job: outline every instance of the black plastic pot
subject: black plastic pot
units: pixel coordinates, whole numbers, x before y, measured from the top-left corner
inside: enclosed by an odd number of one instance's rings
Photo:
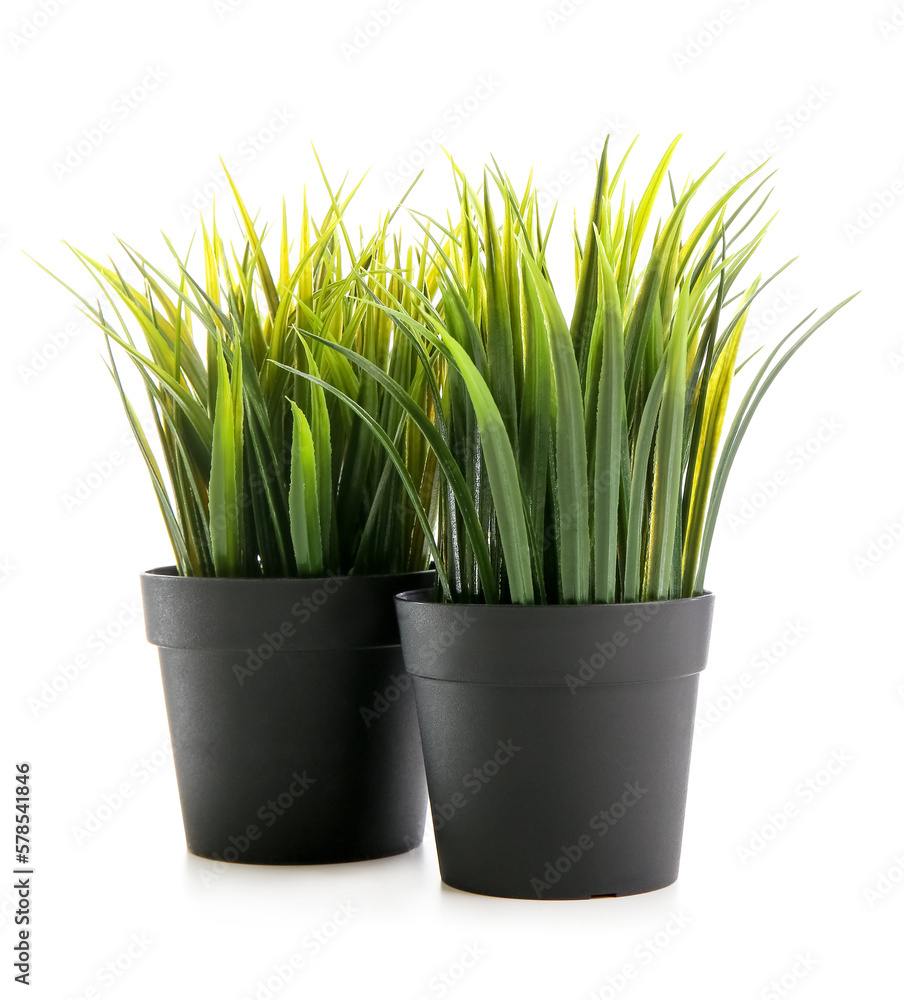
[[[674,882],[678,873],[699,673],[706,665],[714,600],[711,594],[691,599],[639,604],[538,607],[437,604],[432,590],[399,594],[396,603],[406,667],[413,676],[441,874],[445,884],[470,892],[515,898],[574,899],[633,894],[661,888]]]
[[[392,596],[406,587],[430,584],[433,573],[314,579],[223,579],[179,577],[170,566],[141,575],[148,640],[158,647],[188,850],[205,858],[255,864],[315,864],[371,859],[405,852],[421,843],[426,813],[426,791],[413,695],[404,671]]]

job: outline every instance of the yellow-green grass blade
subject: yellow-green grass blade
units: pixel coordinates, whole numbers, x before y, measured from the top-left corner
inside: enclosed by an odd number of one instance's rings
[[[717,222],[692,276],[692,282],[696,283],[698,276],[696,272],[702,269],[704,263],[722,240],[723,236],[723,228],[727,232],[744,209],[768,181],[772,175],[770,174],[759,182],[744,198],[727,219]],[[760,203],[734,233],[727,243],[727,248],[731,247],[743,234],[759,215],[771,195],[771,189],[762,199]]]
[[[720,213],[730,200],[768,161],[764,161],[724,192],[707,210],[682,247],[679,273],[683,273],[685,267],[700,240]]]
[[[631,272],[631,257],[633,250],[633,240],[634,210],[632,205],[622,239],[622,248],[616,271],[619,298],[622,304],[623,314],[628,301],[628,291],[630,286]]]
[[[290,276],[290,245],[288,233],[288,223],[285,197],[282,201],[281,230],[279,268],[279,281],[277,290],[281,301],[291,289]]]
[[[682,518],[681,523],[682,559],[689,520],[697,458],[703,434],[706,397],[713,370],[715,346],[724,298],[725,279],[724,270],[720,275],[719,287],[701,337],[695,348],[695,354],[688,378],[685,409],[685,479],[682,497]]]
[[[197,432],[203,445],[208,447],[212,433],[212,421],[206,410],[191,393],[166,370],[144,355],[105,322],[100,314],[92,311],[89,316],[109,338],[126,352],[138,366],[153,374],[160,382],[163,388],[176,404],[182,409]]]
[[[155,313],[152,305],[148,298],[129,285],[115,269],[110,269],[73,249],[75,254],[93,275],[109,300],[110,288],[118,295],[120,300],[139,323],[154,361],[175,377],[175,360],[174,356],[175,330],[171,323]],[[191,386],[203,400],[206,390],[200,360],[189,354],[186,372]]]
[[[605,232],[603,204],[608,190],[608,165],[607,160],[609,139],[607,135],[598,168],[596,186],[579,265],[575,304],[570,330],[583,389],[588,383],[588,359],[590,355],[592,333],[598,309],[599,289],[598,243],[601,235]]]
[[[628,371],[626,393],[629,409],[633,407],[643,383],[644,370],[649,380],[658,368],[661,355],[661,337],[655,336],[657,312],[662,320],[659,303],[662,292],[661,286],[673,254],[680,243],[681,227],[690,201],[720,161],[716,160],[697,180],[689,183],[656,239],[651,260],[645,271],[626,337],[626,363]],[[633,427],[634,420],[629,412],[629,427]]]
[[[609,185],[608,196],[611,199],[616,189],[629,157],[640,136],[636,136],[629,145],[626,151],[619,162],[614,174],[613,174]]]
[[[751,295],[746,300],[726,347],[715,362],[706,390],[701,426],[701,435],[692,472],[693,476],[690,486],[690,502],[684,542],[684,553],[682,571],[682,597],[693,597],[697,565],[703,535],[706,507],[731,388],[740,341],[748,312]]]
[[[252,218],[247,210],[233,179],[226,166],[221,160],[222,166],[231,188],[244,226],[247,238],[255,255],[258,259],[258,270],[271,317],[275,316],[279,302],[279,296],[267,262],[262,251],[262,238],[258,236]]]
[[[187,381],[205,406],[207,386],[203,363],[191,338],[182,336],[183,318],[183,309],[186,305],[184,274],[176,291],[177,297],[176,303],[172,302],[143,260],[121,240],[119,242],[145,280],[147,290],[140,302],[147,307],[150,327],[138,316],[150,344],[153,337],[155,343],[164,347],[160,355],[161,360],[171,353],[173,357],[172,366],[173,373],[177,378],[180,371],[185,373]],[[164,319],[154,307],[154,295],[164,308],[169,319]],[[186,326],[190,330],[191,309],[186,311]],[[179,266],[184,268],[182,261]]]
[[[212,223],[212,236],[209,234],[202,217],[202,238],[205,284],[208,295],[219,308],[220,304],[220,289],[217,265],[218,259],[216,249],[217,234],[215,212]]]
[[[667,174],[670,161],[681,136],[679,134],[672,142],[661,159],[650,180],[638,204],[634,219],[634,242],[630,260],[630,272],[634,269],[638,252],[646,230],[652,212],[653,206],[662,184]]]

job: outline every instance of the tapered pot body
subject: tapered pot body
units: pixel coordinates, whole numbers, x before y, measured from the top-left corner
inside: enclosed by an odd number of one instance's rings
[[[430,589],[396,597],[405,665],[414,682],[441,875],[447,885],[481,894],[530,899],[574,899],[642,893],[672,884],[678,875],[699,674],[706,665],[713,608],[712,594],[684,600],[617,605],[559,606],[479,606],[439,604]]]
[[[318,864],[370,859],[404,852],[421,843],[426,809],[426,792],[413,693],[404,671],[392,596],[407,586],[425,586],[433,580],[430,573],[313,579],[223,579],[179,577],[172,566],[141,575],[147,637],[158,648],[187,846],[195,855],[227,861],[260,864]]]

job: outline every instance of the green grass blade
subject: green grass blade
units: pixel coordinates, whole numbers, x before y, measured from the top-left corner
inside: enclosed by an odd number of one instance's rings
[[[598,309],[602,330],[602,362],[598,382],[598,395],[594,433],[595,452],[593,482],[593,509],[594,601],[612,603],[616,600],[617,582],[617,559],[619,544],[619,512],[621,495],[622,465],[627,435],[624,379],[625,373],[622,315],[615,278],[606,256],[599,246],[598,255],[602,299]]]
[[[518,468],[504,421],[489,388],[464,348],[453,340],[448,340],[447,346],[468,389],[480,431],[481,442],[505,559],[505,566],[512,602],[521,605],[534,604],[534,590],[531,571],[530,548]]]
[[[647,600],[668,600],[670,592],[677,520],[681,502],[681,477],[683,453],[683,424],[686,392],[687,342],[690,283],[686,281],[681,290],[674,325],[669,338],[666,357],[666,379],[656,435],[654,493],[650,530],[650,563],[645,596]]]
[[[432,531],[427,514],[420,501],[417,485],[413,481],[402,456],[398,452],[389,434],[363,407],[336,387],[306,372],[289,369],[294,374],[303,379],[317,384],[328,393],[341,399],[345,405],[364,421],[383,447],[402,480],[422,528],[436,568],[438,581],[446,601],[451,601],[452,597],[442,558],[432,538]]]
[[[584,414],[579,372],[569,329],[551,287],[528,250],[525,254],[525,261],[546,321],[553,365],[556,401],[555,434],[556,469],[556,488],[559,506],[558,535],[560,570],[560,598],[563,603],[587,603],[590,598],[590,572],[591,554],[588,467]]]
[[[228,577],[238,575],[241,561],[241,544],[238,513],[240,509],[241,457],[241,434],[236,435],[236,413],[241,411],[241,395],[236,399],[235,389],[239,387],[231,383],[222,346],[218,353],[218,385],[213,434],[210,482],[210,519],[211,549],[216,576]],[[241,367],[240,354],[236,354],[233,371]]]
[[[492,394],[501,414],[513,447],[518,448],[517,410],[512,327],[501,243],[496,227],[489,198],[489,192],[485,181],[485,227],[484,237],[486,253],[485,275],[487,304],[487,327],[486,336],[488,367],[488,379]]]
[[[667,367],[663,363],[654,378],[641,415],[633,457],[633,465],[626,542],[625,574],[623,600],[627,602],[641,602],[642,570],[645,535],[644,516],[647,500],[647,482],[654,432],[662,400]]]
[[[313,434],[307,419],[302,411],[295,403],[290,401],[293,415],[293,427],[289,508],[291,532],[297,570],[299,577],[320,577],[324,572],[321,521],[319,507],[318,475]]]

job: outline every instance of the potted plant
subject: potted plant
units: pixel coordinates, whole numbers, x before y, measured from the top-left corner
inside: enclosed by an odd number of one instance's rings
[[[380,857],[407,851],[422,840],[427,799],[413,697],[405,677],[393,604],[395,592],[432,583],[431,553],[436,551],[421,505],[406,501],[406,489],[429,506],[434,464],[429,449],[379,383],[299,331],[354,348],[425,403],[426,390],[410,341],[391,338],[391,319],[372,303],[385,298],[419,312],[405,285],[429,282],[427,254],[388,246],[387,217],[369,243],[355,249],[343,219],[349,197],[330,191],[331,206],[318,229],[305,202],[296,249],[291,246],[284,206],[275,265],[265,256],[265,241],[233,186],[245,245],[228,249],[215,222],[204,229],[200,275],[175,253],[171,274],[122,243],[135,277],[76,252],[100,287],[102,302],[79,301],[107,338],[109,366],[164,517],[177,564],[141,575],[148,641],[158,646],[188,850],[205,858],[261,864],[329,863]],[[319,387],[292,377],[278,364],[290,365],[342,388],[391,441],[404,445],[404,480],[396,475],[378,441]],[[129,396],[117,354],[133,362],[150,414],[142,421]],[[387,252],[400,277],[387,278]]]
[[[708,556],[729,470],[750,421],[780,370],[840,305],[803,329],[810,317],[780,342],[756,372],[726,433],[722,427],[751,301],[775,278],[742,278],[766,231],[755,224],[769,195],[748,175],[690,222],[691,202],[714,167],[676,191],[668,173],[674,142],[636,202],[621,182],[625,158],[610,177],[607,149],[602,155],[586,235],[575,238],[577,291],[570,323],[554,291],[545,259],[549,229],[541,225],[536,192],[518,193],[497,168],[488,174],[503,200],[498,224],[487,174],[480,192],[456,169],[462,216],[454,226],[430,228],[439,286],[436,307],[416,288],[422,315],[411,315],[410,300],[384,306],[431,373],[432,413],[389,376],[341,344],[331,347],[382,384],[421,429],[434,454],[443,487],[438,514],[441,589],[423,588],[396,597],[406,666],[414,682],[442,880],[453,887],[484,894],[523,898],[566,899],[631,894],[665,887],[677,878],[699,672],[706,664],[714,597],[703,588]],[[668,175],[673,204],[654,228],[654,204]]]

